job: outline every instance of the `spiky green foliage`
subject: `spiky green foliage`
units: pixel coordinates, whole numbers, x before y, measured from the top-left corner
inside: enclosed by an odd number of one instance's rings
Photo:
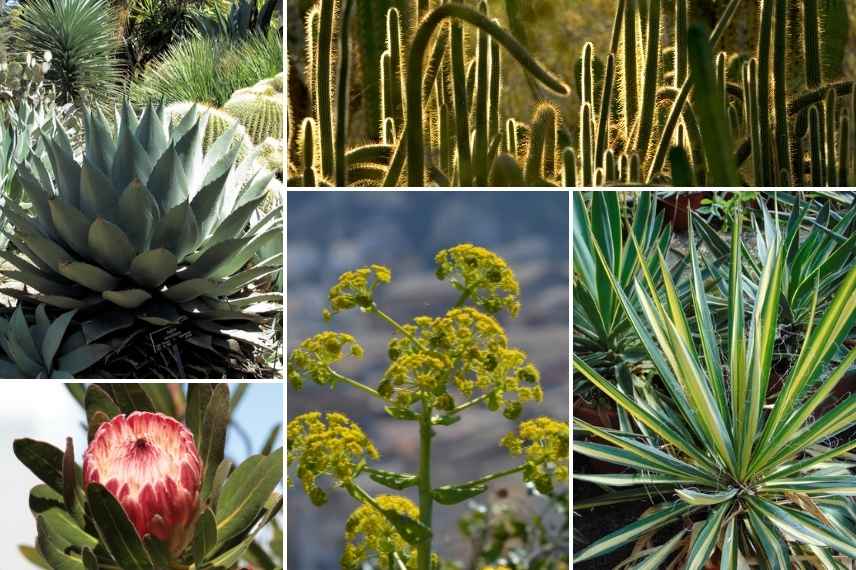
[[[119,27],[117,17],[110,3],[106,0],[30,0],[15,11],[12,21],[16,43],[21,49],[35,53],[51,52],[53,56],[51,68],[47,76],[53,83],[61,103],[79,102],[83,100],[106,101],[118,94],[121,76],[117,54],[121,46],[117,31]]]
[[[235,91],[255,85],[259,81],[274,77],[283,71],[283,53],[282,36],[273,30],[265,35],[254,34],[244,40],[236,41],[221,38],[202,36],[191,37],[174,45],[165,55],[155,61],[131,83],[130,92],[133,102],[142,105],[148,103],[192,101],[220,108],[230,99]]]
[[[165,108],[164,112],[174,126],[179,125],[184,118],[191,112],[201,112],[206,113],[208,117],[203,142],[203,150],[207,152],[210,147],[226,132],[233,128],[235,138],[242,147],[238,157],[246,156],[254,144],[238,119],[225,111],[202,104],[185,101],[170,104]]]
[[[82,332],[78,330],[71,333],[71,322],[76,310],[66,311],[53,321],[49,317],[44,304],[39,304],[33,316],[34,324],[30,324],[24,314],[23,308],[20,304],[9,319],[0,318],[0,344],[3,354],[0,358],[0,378],[42,378],[73,379],[75,374],[85,371],[111,351],[110,345],[96,343],[88,344]]]
[[[208,117],[192,111],[175,127],[159,109],[149,106],[139,118],[127,102],[118,114],[115,135],[101,114],[86,114],[86,142],[81,163],[75,160],[64,128],[45,141],[49,160],[30,159],[18,176],[32,206],[31,214],[8,202],[5,211],[15,228],[11,238],[19,253],[1,255],[15,267],[14,278],[35,289],[16,293],[20,297],[63,308],[78,308],[92,318],[83,326],[89,340],[135,325],[135,319],[156,326],[174,326],[188,330],[200,347],[212,349],[227,348],[231,336],[265,345],[260,329],[264,313],[274,310],[281,294],[252,294],[238,298],[250,285],[281,268],[281,256],[254,263],[254,255],[267,244],[282,239],[281,211],[276,209],[250,223],[254,213],[265,197],[272,174],[259,169],[253,155],[240,163],[235,162],[240,149],[234,129],[224,134],[206,152],[202,149]]]
[[[274,96],[247,94],[242,94],[229,99],[223,107],[224,112],[236,118],[245,128],[253,143],[260,144],[269,138],[282,139],[283,135],[283,124],[284,102],[282,95]]]
[[[798,356],[769,405],[768,396],[772,381],[774,352],[788,241],[775,227],[767,244],[751,320],[745,319],[743,305],[743,257],[740,246],[741,212],[733,225],[729,277],[728,332],[722,339],[710,323],[711,301],[701,274],[695,237],[689,234],[695,326],[687,319],[679,299],[667,286],[665,294],[651,283],[634,283],[638,309],[623,292],[617,277],[607,265],[602,250],[597,257],[662,382],[660,396],[646,396],[641,390],[619,390],[575,354],[573,367],[632,417],[641,436],[598,427],[577,419],[575,426],[605,442],[575,441],[574,452],[632,468],[633,474],[574,476],[606,486],[631,486],[628,496],[641,487],[657,504],[632,524],[598,539],[575,554],[575,562],[593,559],[684,518],[694,531],[668,541],[660,548],[648,549],[636,562],[654,568],[672,560],[686,568],[701,569],[710,559],[721,559],[721,569],[745,566],[750,558],[767,568],[790,568],[792,560],[810,558],[815,567],[835,567],[834,556],[856,557],[853,508],[854,484],[845,455],[856,447],[856,442],[835,443],[835,435],[856,426],[856,394],[822,408],[856,357],[856,349],[850,350],[843,362],[833,367],[830,361],[856,322],[856,267],[851,267],[834,293],[826,312],[809,326]],[[668,276],[669,270],[661,260],[661,271]]]

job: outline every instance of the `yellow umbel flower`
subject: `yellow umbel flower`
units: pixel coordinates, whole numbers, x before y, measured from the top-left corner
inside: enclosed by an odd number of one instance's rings
[[[371,505],[365,504],[356,509],[347,519],[345,533],[346,546],[341,561],[342,569],[358,569],[362,563],[374,558],[378,558],[381,567],[386,568],[388,559],[396,555],[407,568],[416,568],[416,549],[403,539],[386,517]],[[376,498],[378,505],[385,510],[391,510],[414,519],[419,518],[419,509],[414,503],[405,497],[389,495],[381,495]],[[388,568],[398,568],[394,564]]]
[[[325,309],[323,315],[328,320],[332,314],[358,307],[368,310],[374,303],[374,290],[381,284],[385,284],[391,282],[391,270],[383,265],[372,264],[372,265],[343,273],[339,278],[337,282],[329,291],[330,309]]]
[[[457,289],[468,294],[468,298],[477,306],[493,315],[504,309],[515,317],[520,308],[518,281],[504,259],[487,249],[471,244],[462,244],[440,251],[435,257],[437,278],[448,281]]]
[[[567,422],[561,422],[548,417],[540,417],[520,423],[517,434],[512,432],[503,437],[500,443],[509,449],[512,454],[525,456],[526,464],[523,474],[524,480],[533,483],[540,492],[545,493],[552,491],[554,479],[560,481],[567,481],[569,473],[568,463],[569,449],[569,426]]]
[[[322,385],[330,384],[335,382],[335,376],[330,366],[343,358],[348,354],[357,358],[363,358],[363,348],[352,335],[346,333],[332,332],[323,332],[303,341],[290,355],[288,361],[288,380],[297,389],[301,389],[306,378]]]
[[[311,412],[298,416],[287,424],[287,463],[289,467],[293,464],[297,463],[297,476],[301,481],[305,491],[315,505],[323,505],[327,499],[326,493],[317,486],[317,479],[324,475],[331,477],[336,485],[342,485],[350,482],[359,472],[365,459],[380,459],[378,451],[362,430],[346,416],[340,413],[331,412],[324,415],[318,412]]]

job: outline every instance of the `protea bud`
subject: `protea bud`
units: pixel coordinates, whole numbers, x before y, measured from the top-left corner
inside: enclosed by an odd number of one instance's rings
[[[122,506],[141,538],[148,534],[167,544],[172,554],[178,554],[191,539],[197,515],[202,474],[202,463],[191,432],[180,422],[161,413],[134,412],[127,416],[120,415],[100,425],[84,456],[84,486],[97,482],[104,485]]]

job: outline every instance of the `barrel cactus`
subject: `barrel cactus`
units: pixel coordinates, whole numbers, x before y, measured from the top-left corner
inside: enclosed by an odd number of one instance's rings
[[[237,118],[246,129],[249,135],[255,144],[262,144],[267,138],[283,139],[283,120],[285,103],[282,94],[271,96],[248,93],[234,96],[223,106],[223,111]]]
[[[224,134],[205,151],[203,143],[209,116],[193,110],[175,127],[161,110],[150,105],[139,117],[127,102],[118,113],[115,134],[100,112],[85,114],[85,145],[81,162],[76,161],[64,128],[45,140],[48,160],[32,159],[19,172],[19,179],[33,206],[28,212],[9,202],[5,211],[15,229],[10,237],[18,252],[0,254],[15,267],[14,277],[36,291],[17,292],[17,296],[92,316],[83,327],[89,341],[143,322],[158,327],[180,327],[191,343],[218,353],[225,348],[236,348],[229,336],[256,343],[260,334],[258,307],[276,308],[282,294],[257,294],[230,299],[281,267],[281,255],[256,262],[254,255],[266,245],[282,239],[282,214],[277,208],[251,221],[273,175],[257,168],[254,157],[235,163],[241,146],[236,143],[233,129]]]

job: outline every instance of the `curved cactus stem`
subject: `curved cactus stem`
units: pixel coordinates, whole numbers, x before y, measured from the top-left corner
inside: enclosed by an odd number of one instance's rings
[[[810,162],[812,186],[817,187],[823,186],[823,179],[822,174],[824,167],[821,151],[822,145],[822,131],[820,123],[820,116],[817,106],[812,106],[809,110],[809,126],[810,148],[811,162]]]
[[[429,41],[439,24],[447,18],[456,18],[467,22],[493,37],[502,46],[537,79],[550,89],[562,95],[568,94],[569,88],[561,80],[542,67],[522,45],[510,34],[479,11],[457,4],[445,4],[436,8],[424,17],[412,40],[407,66],[407,101],[406,106],[415,111],[407,114],[407,124],[406,131],[408,151],[408,185],[414,187],[423,186],[424,180],[423,118],[421,113],[416,111],[422,108],[421,78],[424,57]]]
[[[316,92],[316,118],[320,136],[321,160],[321,173],[326,178],[332,178],[335,173],[334,161],[333,110],[332,96],[333,38],[336,0],[321,0],[317,63]]]
[[[393,117],[398,121],[402,121],[406,115],[406,104],[403,99],[403,89],[405,73],[402,60],[402,32],[400,12],[395,8],[391,8],[387,13],[387,50],[390,55],[390,74],[385,78],[387,82],[390,96],[388,115]]]
[[[690,54],[690,71],[697,88],[695,95],[697,103],[696,111],[698,115],[708,172],[712,178],[705,183],[714,186],[740,186],[740,181],[731,149],[731,141],[727,132],[728,127],[724,109],[716,90],[716,82],[713,67],[713,57],[710,42],[703,28],[693,25],[688,32],[688,43]]]
[[[449,40],[449,32],[447,27],[443,27],[437,39],[434,44],[432,51],[422,84],[423,99],[427,99],[434,87],[445,55]]]
[[[572,147],[565,147],[562,152],[562,162],[563,166],[562,175],[562,186],[568,188],[572,188],[576,187],[576,157]]]
[[[348,126],[348,114],[350,98],[349,69],[350,65],[349,24],[354,0],[343,0],[342,23],[339,32],[338,73],[337,83],[335,159],[335,182],[337,187],[346,187],[348,170],[345,158],[347,144]]]
[[[600,105],[600,111],[597,118],[597,131],[595,156],[600,159],[605,151],[608,144],[609,125],[615,73],[615,55],[610,53],[607,60],[607,64],[604,79]]]

